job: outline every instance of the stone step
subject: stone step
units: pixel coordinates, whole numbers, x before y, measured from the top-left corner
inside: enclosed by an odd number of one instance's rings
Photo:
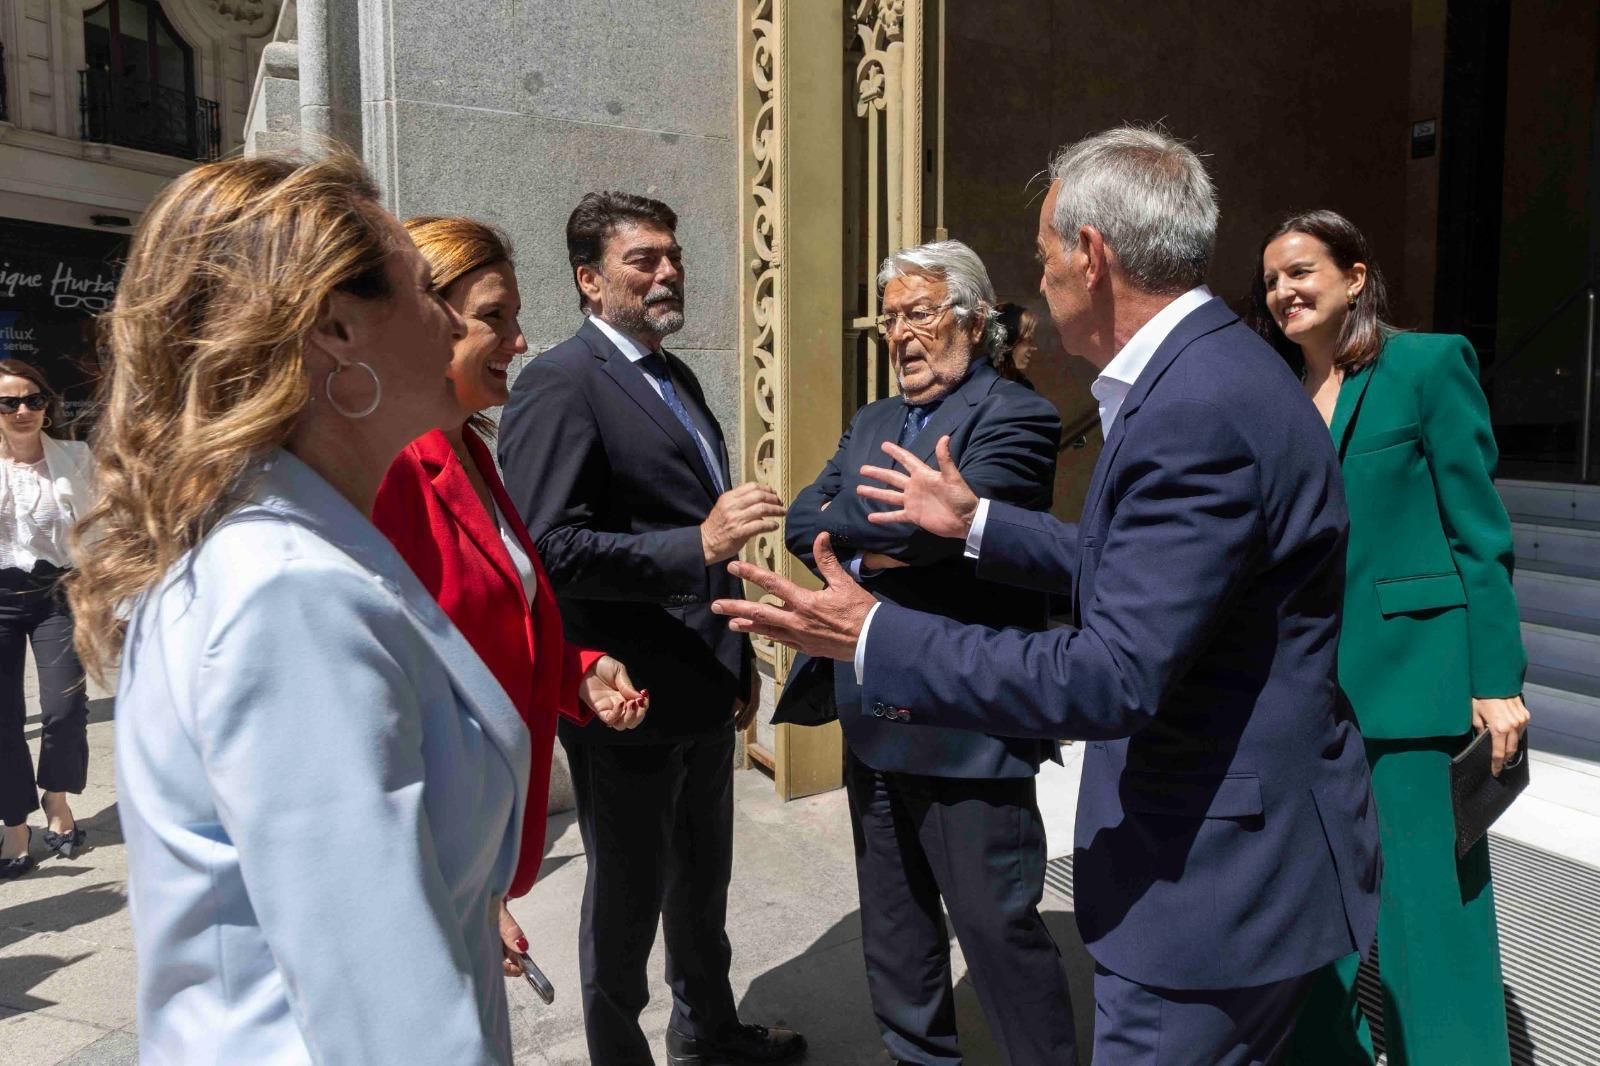
[[[1564,675],[1592,679],[1596,685],[1600,685],[1600,633],[1568,628],[1562,628],[1525,621],[1521,628],[1530,668],[1562,671]]]
[[[1593,527],[1581,522],[1550,519],[1535,521],[1514,518],[1512,524],[1515,556],[1519,564],[1528,563],[1539,564],[1540,569],[1587,576],[1600,576],[1600,526]]]
[[[1537,670],[1530,670],[1530,682],[1524,686],[1524,696],[1530,712],[1529,739],[1533,750],[1600,764],[1600,693],[1587,693],[1541,683],[1548,681],[1562,682],[1566,679]]]
[[[1514,518],[1535,521],[1542,519],[1554,519],[1570,522],[1580,522],[1600,526],[1600,486],[1567,484],[1513,479],[1501,479],[1495,482],[1507,510]]]
[[[1524,621],[1593,632],[1600,624],[1600,575],[1567,572],[1538,563],[1518,559],[1514,578],[1514,585],[1520,613]]]

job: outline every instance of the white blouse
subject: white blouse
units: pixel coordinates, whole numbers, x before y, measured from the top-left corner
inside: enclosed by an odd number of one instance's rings
[[[64,569],[72,564],[67,541],[73,520],[60,504],[47,457],[30,464],[0,457],[0,568],[14,568],[31,572],[39,560]]]
[[[523,585],[527,599],[531,605],[537,589],[537,577],[532,561],[522,546],[518,538],[509,525],[499,506],[496,502],[494,508],[494,517],[503,542]]]

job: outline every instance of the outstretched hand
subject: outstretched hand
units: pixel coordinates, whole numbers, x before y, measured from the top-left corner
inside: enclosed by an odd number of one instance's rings
[[[978,499],[960,474],[949,448],[949,436],[944,436],[936,444],[937,469],[927,465],[906,449],[886,440],[882,445],[883,450],[907,472],[868,465],[860,469],[861,476],[888,487],[860,484],[855,491],[863,498],[888,505],[895,509],[868,513],[868,520],[877,524],[912,523],[937,536],[961,540],[966,538],[978,506]]]
[[[582,679],[579,691],[581,701],[607,726],[620,731],[633,729],[642,722],[649,708],[649,695],[634,688],[624,666],[611,656],[605,655],[596,661]]]
[[[812,592],[773,572],[741,560],[728,564],[731,575],[750,582],[782,602],[776,603],[729,599],[715,600],[711,607],[713,613],[729,617],[731,631],[765,636],[810,655],[851,662],[867,614],[877,600],[854,581],[834,555],[828,533],[820,533],[813,544],[814,562],[827,587]]]

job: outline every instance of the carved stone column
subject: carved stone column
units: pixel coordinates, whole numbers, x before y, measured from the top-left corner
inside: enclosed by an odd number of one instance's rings
[[[741,281],[741,432],[745,469],[788,501],[815,477],[835,449],[841,429],[844,361],[841,155],[844,103],[839,47],[844,31],[842,6],[810,0],[740,0],[741,150],[740,181],[743,266]],[[842,743],[837,726],[800,729],[758,721],[747,737],[748,756],[772,769],[780,795],[793,798],[835,788],[841,783]],[[811,575],[785,550],[781,531],[753,541],[744,554],[762,565],[813,586]],[[766,641],[756,642],[762,670],[780,687],[793,658],[788,650]],[[761,716],[770,720],[769,700]]]
[[[739,10],[742,252],[741,305],[742,444],[746,470],[788,501],[820,472],[858,403],[894,390],[877,328],[876,268],[886,253],[941,233],[939,166],[928,154],[928,129],[939,126],[938,87],[925,94],[926,71],[939,69],[943,0],[741,0]],[[839,787],[843,744],[837,728],[775,728],[759,720],[745,740],[748,756],[772,769],[781,795],[790,798]],[[786,551],[780,532],[753,542],[745,556],[808,586],[816,582]],[[779,690],[792,660],[786,649],[760,640],[756,654]]]

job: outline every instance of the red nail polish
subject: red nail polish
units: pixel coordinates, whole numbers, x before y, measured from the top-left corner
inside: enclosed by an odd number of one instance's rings
[[[528,952],[529,945],[528,940],[524,937],[519,937],[516,943],[518,950],[524,953]]]

